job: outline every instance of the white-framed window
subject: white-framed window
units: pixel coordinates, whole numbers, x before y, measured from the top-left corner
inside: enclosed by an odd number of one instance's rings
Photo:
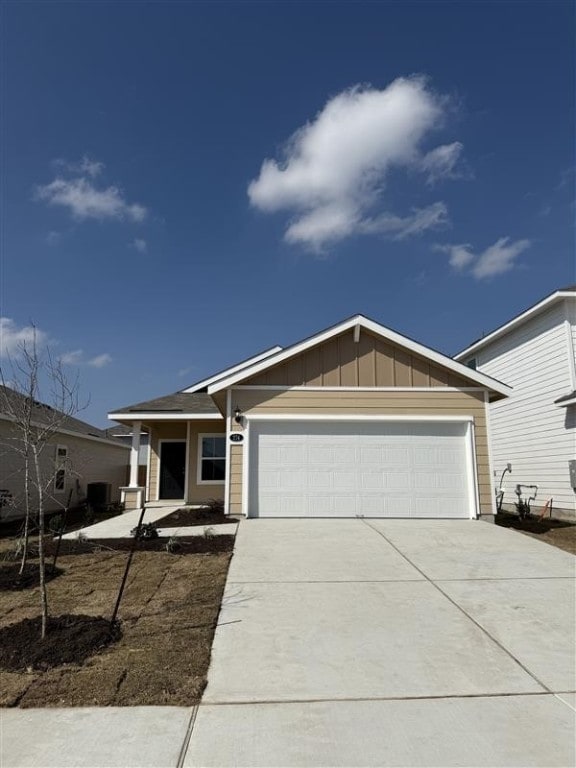
[[[226,462],[226,435],[221,434],[199,434],[198,439],[198,469],[197,484],[223,484],[225,480]]]
[[[57,493],[62,493],[65,491],[66,481],[66,469],[68,454],[67,446],[57,445],[56,448],[55,469],[54,482],[54,491]]]

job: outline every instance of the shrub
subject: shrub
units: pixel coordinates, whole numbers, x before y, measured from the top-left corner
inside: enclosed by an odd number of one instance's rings
[[[138,540],[149,540],[158,538],[159,536],[155,523],[143,523],[130,531],[130,535],[135,537]]]
[[[521,520],[522,519],[527,519],[530,515],[530,507],[529,502],[521,499],[519,499],[515,504],[516,509]]]

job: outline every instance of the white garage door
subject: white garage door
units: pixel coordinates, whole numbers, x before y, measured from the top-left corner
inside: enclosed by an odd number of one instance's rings
[[[250,426],[248,516],[271,517],[351,517],[362,515],[367,517],[464,518],[474,516],[475,496],[470,468],[468,424],[463,422],[375,422],[253,421]]]

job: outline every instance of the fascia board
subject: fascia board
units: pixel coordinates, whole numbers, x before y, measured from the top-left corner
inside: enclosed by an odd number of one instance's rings
[[[282,350],[282,346],[275,346],[243,362],[222,371],[195,384],[180,391],[184,393],[193,393],[211,384],[216,382],[223,377],[228,376],[275,354]]]
[[[108,419],[116,421],[127,421],[131,422],[144,420],[148,421],[195,420],[224,420],[221,414],[208,413],[204,414],[200,413],[194,413],[154,412],[118,412],[108,414]]]
[[[217,382],[208,387],[208,393],[213,394],[231,386],[243,379],[253,376],[271,366],[282,362],[358,325],[393,343],[408,349],[448,369],[504,396],[508,396],[512,393],[512,389],[506,385],[486,375],[468,368],[461,363],[414,341],[363,316],[359,315],[351,318],[338,325],[280,352],[271,359],[265,360]]]
[[[510,331],[528,321],[541,312],[547,309],[560,300],[572,298],[576,298],[576,293],[569,291],[557,291],[522,313],[490,333],[483,338],[475,342],[454,356],[454,360],[458,361],[474,353],[500,338]]]

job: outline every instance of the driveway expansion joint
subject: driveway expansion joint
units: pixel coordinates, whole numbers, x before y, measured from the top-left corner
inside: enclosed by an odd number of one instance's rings
[[[363,520],[364,524],[380,536],[407,562],[416,570],[453,605],[463,614],[476,626],[494,643],[503,651],[540,686],[542,687],[543,691],[549,694],[555,693],[546,685],[512,653],[499,641],[479,622],[475,619],[434,581],[392,542],[384,533],[368,523],[367,521]]]
[[[186,731],[179,753],[176,768],[182,768],[185,762],[186,755],[188,751],[198,711],[199,705],[193,705]]]
[[[413,696],[384,696],[362,697],[319,697],[291,699],[274,699],[214,701],[201,701],[198,707],[216,707],[237,706],[299,704],[342,702],[414,701],[458,700],[463,699],[487,699],[515,697],[559,697],[561,693],[550,692],[546,691],[516,692],[507,692],[472,694],[448,694]]]

